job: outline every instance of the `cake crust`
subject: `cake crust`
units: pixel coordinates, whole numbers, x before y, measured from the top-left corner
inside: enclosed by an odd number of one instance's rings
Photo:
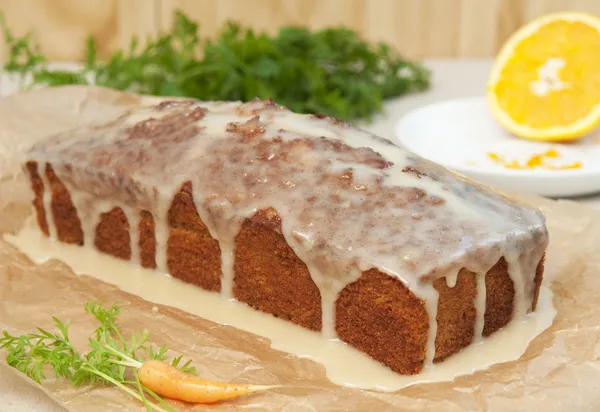
[[[423,369],[428,330],[428,319],[424,302],[415,296],[401,281],[379,271],[374,269],[362,273],[361,277],[343,290],[336,303],[336,331],[340,339],[401,374],[409,375],[418,373]],[[252,307],[316,332],[322,329],[319,290],[311,278],[307,268],[285,241],[281,231],[281,219],[273,209],[259,210],[245,221],[236,241],[234,297]],[[170,273],[176,278],[211,291],[220,291],[220,267],[218,242],[213,239],[194,208],[192,183],[186,182],[175,196],[169,211],[169,224],[171,231],[167,256]],[[434,286],[439,292],[439,300],[434,362],[440,362],[470,345],[473,341],[476,312],[474,302],[477,289],[474,273],[462,269],[457,276],[456,286],[449,287],[445,278],[436,279]],[[508,324],[512,315],[514,291],[505,260],[501,259],[486,275],[486,303],[484,336],[488,336]],[[129,249],[125,237],[130,227],[122,211],[116,209],[101,218],[95,240],[97,249],[118,258],[130,259]],[[152,215],[142,210],[143,218],[140,225],[140,255],[144,267],[155,268],[155,244]],[[54,175],[51,180],[52,203],[59,210],[72,211],[70,196]],[[30,177],[35,196],[33,203],[39,222],[44,222],[43,183],[39,175],[32,173]],[[64,239],[77,239],[81,232],[76,214],[69,215],[63,214],[57,225],[63,225],[59,233],[64,233]],[[537,266],[535,279],[536,293],[531,310],[535,310],[543,273],[543,259]],[[27,166],[30,170],[37,170],[36,162],[29,162]],[[45,173],[52,176],[53,170],[49,167]]]

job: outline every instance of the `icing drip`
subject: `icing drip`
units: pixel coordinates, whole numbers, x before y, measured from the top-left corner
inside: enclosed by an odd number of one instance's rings
[[[435,342],[437,335],[437,315],[439,294],[437,290],[434,288],[432,283],[430,283],[425,287],[426,293],[425,304],[429,319],[428,339],[427,339],[424,364],[425,367],[432,367],[435,356]]]
[[[475,300],[476,320],[474,327],[473,343],[477,343],[482,340],[485,323],[486,299],[486,273],[475,273],[477,288]]]
[[[325,339],[336,339],[335,323],[336,319],[335,314],[335,306],[338,294],[343,288],[344,284],[338,284],[337,287],[324,287],[324,283],[327,282],[326,276],[314,267],[309,266],[309,271],[313,280],[316,283],[320,290],[324,290],[325,294],[321,296],[322,316],[322,334]]]
[[[195,193],[194,194],[194,201],[196,209],[202,221],[206,226],[214,239],[218,240],[221,257],[221,295],[226,299],[233,299],[234,267],[235,239],[241,227],[242,220],[233,213],[233,207],[229,201],[214,202],[214,200],[206,196],[206,193]],[[249,210],[242,215],[250,215]]]
[[[234,239],[228,239],[228,241],[221,241],[219,244],[221,251],[221,269],[222,273],[221,282],[221,295],[227,299],[232,299],[233,296],[232,291],[233,287],[234,271]]]
[[[326,258],[327,249],[315,245],[310,233],[293,232],[291,229],[286,227],[286,222],[283,223],[285,233],[291,231],[292,235],[286,238],[286,242],[290,245],[298,257],[306,264],[313,282],[316,284],[321,294],[322,328],[322,334],[325,339],[336,339],[336,302],[340,293],[348,284],[353,282],[359,278],[361,274],[361,268],[355,265],[350,265],[342,267],[338,267],[329,265]],[[368,268],[362,268],[363,271]]]
[[[91,246],[95,244],[96,228],[100,221],[101,215],[104,211],[108,211],[112,208],[110,203],[106,201],[102,201],[94,197],[87,193],[77,190],[67,183],[65,185],[70,194],[72,203],[77,211],[77,214],[80,220],[83,234],[83,244]]]
[[[531,300],[525,295],[526,286],[523,278],[524,274],[520,265],[517,257],[510,254],[506,258],[508,266],[508,273],[513,283],[514,291],[514,300],[513,319],[518,320],[522,319],[526,315],[527,309],[531,304]]]
[[[137,266],[141,266],[140,243],[140,233],[139,226],[141,218],[139,211],[132,207],[124,205],[121,209],[122,209],[127,218],[128,223],[130,228],[129,232],[130,236],[131,260],[132,263]]]
[[[538,263],[542,258],[544,251],[540,244],[536,247],[531,249],[521,248],[507,253],[505,257],[508,267],[508,273],[513,283],[515,297],[514,298],[513,319],[518,320],[522,320],[532,308],[533,298],[533,293],[535,286],[533,274],[535,274]]]
[[[446,285],[451,288],[454,288],[456,285],[458,277],[460,270],[460,268],[459,268],[448,273],[445,278],[446,280]]]
[[[156,252],[155,256],[157,269],[163,273],[168,274],[169,272],[167,264],[167,248],[170,231],[167,214],[168,212],[168,206],[162,202],[157,202],[158,206],[153,211],[155,230]]]
[[[48,226],[49,236],[52,239],[57,238],[56,229],[54,222],[54,214],[52,213],[51,202],[52,193],[51,192],[51,186],[49,180],[46,175],[45,170],[45,163],[38,163],[38,173],[41,178],[43,185],[43,203],[45,214],[46,221]]]
[[[504,255],[515,290],[514,318],[522,318],[531,306],[534,287],[533,275],[548,242],[543,214],[451,173],[377,137],[331,118],[295,114],[270,102],[185,102],[146,107],[104,126],[90,126],[59,135],[34,147],[29,157],[40,165],[51,162],[57,175],[69,189],[81,220],[86,244],[92,243],[101,203],[93,199],[112,199],[111,207],[120,206],[129,219],[133,260],[139,263],[139,210],[147,210],[154,216],[157,270],[168,273],[167,249],[170,230],[168,214],[172,199],[185,181],[191,183],[195,208],[213,239],[217,239],[221,254],[221,295],[229,300],[233,296],[235,239],[243,222],[260,210],[273,209],[281,218],[282,236],[306,266],[321,295],[322,335],[335,340],[335,307],[338,293],[372,267],[402,281],[425,304],[429,320],[425,365],[433,364],[437,326],[438,293],[433,287],[434,280],[445,275],[447,287],[454,287],[461,267],[477,273],[477,318],[473,340],[481,340],[485,310],[485,275]],[[44,205],[51,203],[45,191]]]

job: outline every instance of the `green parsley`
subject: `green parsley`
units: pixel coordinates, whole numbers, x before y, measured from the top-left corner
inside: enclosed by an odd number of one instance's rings
[[[382,110],[384,100],[427,89],[430,84],[430,72],[423,66],[396,54],[386,44],[370,44],[361,40],[355,32],[343,27],[329,28],[313,31],[300,27],[284,27],[274,36],[254,31],[231,22],[226,24],[215,39],[199,39],[198,24],[176,10],[171,30],[147,41],[143,48],[134,36],[127,50],[118,50],[105,61],[99,58],[93,37],[88,38],[85,50],[86,59],[81,70],[73,72],[49,69],[47,59],[33,42],[31,33],[19,38],[14,36],[0,16],[0,26],[4,32],[8,51],[8,59],[3,70],[30,79],[30,86],[53,86],[73,84],[94,84],[119,90],[159,96],[181,96],[207,100],[234,100],[249,101],[256,97],[264,99],[269,98],[299,113],[324,114],[348,121],[369,120]]]

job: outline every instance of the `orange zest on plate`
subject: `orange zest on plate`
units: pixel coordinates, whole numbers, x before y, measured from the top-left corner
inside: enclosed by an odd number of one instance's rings
[[[528,158],[524,164],[516,160],[507,160],[498,154],[491,152],[487,154],[489,159],[496,163],[501,165],[506,168],[510,169],[527,170],[537,169],[554,170],[581,169],[582,165],[581,161],[562,165],[555,165],[547,162],[548,159],[555,159],[560,157],[560,154],[554,149],[550,149],[541,154],[536,154]]]
[[[515,135],[529,140],[544,141],[567,141],[579,139],[600,124],[600,18],[585,13],[556,13],[539,18],[525,25],[512,35],[503,46],[497,57],[488,81],[487,96],[493,114],[502,126]]]

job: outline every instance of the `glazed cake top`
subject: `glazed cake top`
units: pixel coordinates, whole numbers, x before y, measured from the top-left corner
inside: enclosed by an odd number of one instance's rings
[[[361,272],[374,268],[403,280],[418,296],[423,280],[447,275],[462,268],[484,274],[503,256],[507,258],[513,282],[521,283],[523,296],[532,289],[535,268],[548,241],[544,218],[540,212],[454,174],[385,140],[340,121],[324,116],[296,114],[270,101],[234,102],[208,102],[183,100],[165,102],[131,111],[107,124],[91,125],[57,135],[34,146],[27,160],[51,163],[58,176],[71,191],[80,191],[152,212],[156,220],[166,219],[166,212],[174,195],[187,180],[192,183],[194,200],[200,216],[223,250],[232,250],[235,237],[244,219],[261,209],[272,208],[281,216],[283,236],[296,253],[306,263],[319,289],[336,291],[357,278]],[[523,251],[538,250],[528,258],[522,258]]]

